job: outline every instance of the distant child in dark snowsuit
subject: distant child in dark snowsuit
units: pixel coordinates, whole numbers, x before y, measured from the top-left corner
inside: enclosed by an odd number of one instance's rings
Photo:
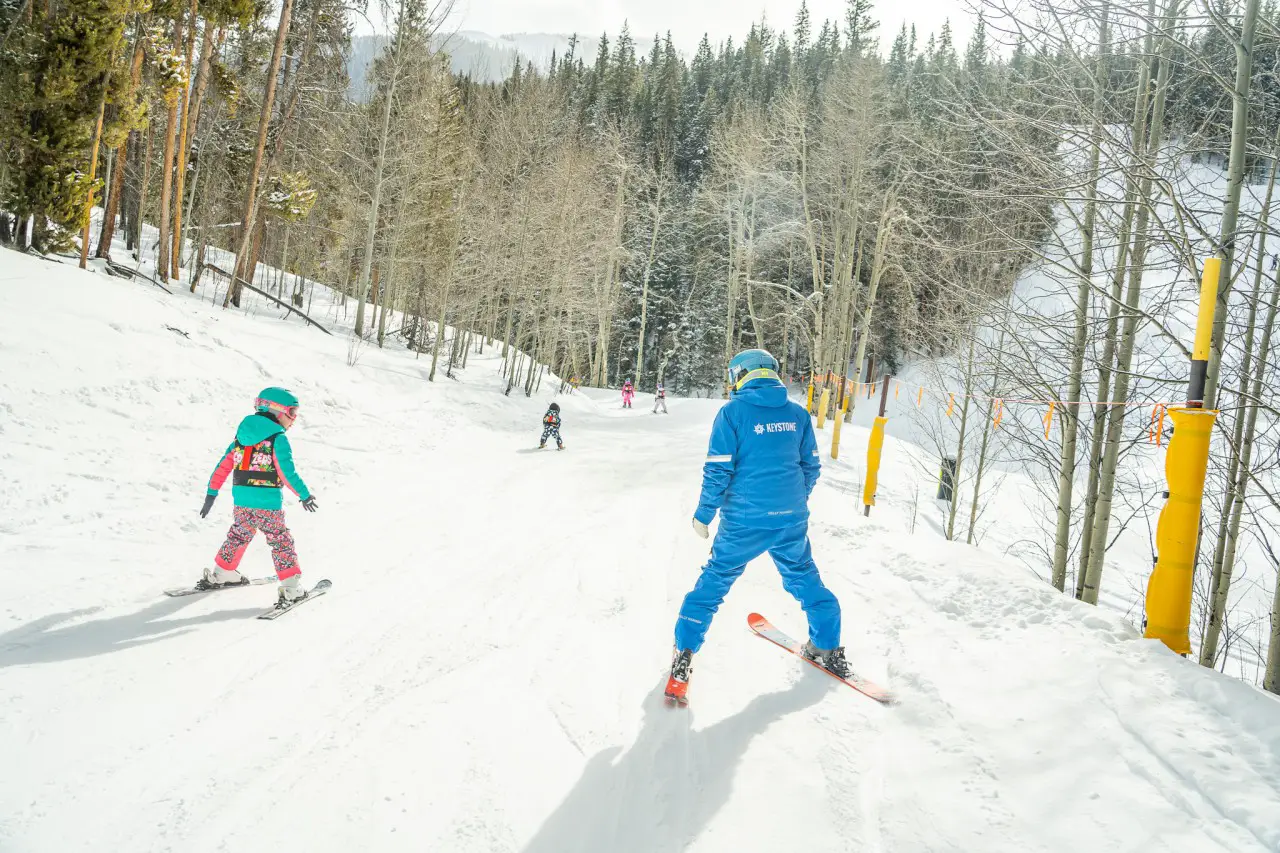
[[[284,432],[296,422],[299,408],[297,397],[286,389],[273,387],[263,390],[254,401],[255,413],[244,419],[210,479],[201,517],[208,515],[220,489],[229,475],[233,477],[234,520],[223,545],[215,557],[215,566],[205,569],[198,587],[211,588],[250,583],[238,570],[238,565],[257,530],[261,530],[272,550],[273,562],[280,582],[279,599],[284,604],[306,596],[292,536],[286,525],[282,507],[281,486],[286,486],[297,495],[306,511],[316,512],[317,502],[295,469],[290,444]]]
[[[543,430],[540,442],[539,448],[544,448],[549,437],[554,437],[556,441],[558,450],[563,450],[564,445],[559,432],[561,424],[560,409],[559,404],[552,402],[543,418]]]
[[[656,389],[655,396],[655,405],[652,413],[657,413],[660,406],[663,413],[668,413],[665,401],[665,387],[663,383],[659,382]]]

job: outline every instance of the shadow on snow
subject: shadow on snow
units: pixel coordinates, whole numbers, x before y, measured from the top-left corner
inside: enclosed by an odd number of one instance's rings
[[[818,673],[805,672],[791,688],[757,697],[739,712],[705,729],[693,730],[691,709],[666,708],[662,695],[665,679],[645,698],[642,729],[630,749],[620,756],[621,747],[607,747],[589,760],[578,782],[525,848],[524,853],[660,853],[684,850],[727,802],[738,767],[752,740],[766,731],[778,719],[817,704],[836,682]]]
[[[87,658],[124,650],[180,635],[199,625],[252,617],[266,610],[266,605],[251,609],[225,610],[187,618],[168,619],[198,596],[163,599],[139,611],[110,618],[88,621],[62,627],[57,626],[98,611],[99,608],[81,609],[47,616],[0,635],[0,668],[22,665],[40,664]]]

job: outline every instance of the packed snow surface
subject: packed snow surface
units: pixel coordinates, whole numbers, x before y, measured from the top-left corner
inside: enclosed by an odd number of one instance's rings
[[[844,640],[856,669],[899,694],[898,706],[882,707],[752,636],[744,619],[754,609],[801,638],[805,621],[766,559],[752,565],[727,599],[696,662],[688,710],[666,709],[659,700],[676,610],[707,552],[689,528],[715,401],[671,399],[669,416],[653,415],[647,394],[628,412],[610,390],[563,395],[565,452],[535,451],[540,415],[556,390],[548,379],[531,399],[500,393],[500,347],[472,353],[457,378],[426,382],[429,358],[349,344],[289,319],[222,310],[202,299],[6,252],[0,259],[0,823],[3,853],[94,851],[722,851],[1156,851],[1182,853],[1280,851],[1280,701],[1138,638],[1121,617],[1068,600],[1008,560],[940,539],[930,498],[912,495],[918,448],[890,439],[874,514],[863,519],[859,498],[867,432],[847,427],[840,461],[825,460],[811,528],[818,565],[844,606]],[[160,590],[194,582],[222,540],[232,507],[226,491],[206,521],[197,516],[208,475],[256,392],[276,383],[299,393],[304,413],[291,435],[300,472],[318,496],[319,514],[285,503],[307,580],[333,579],[333,593],[272,623],[252,618],[275,599],[271,585],[172,599]],[[248,575],[269,574],[268,549],[259,539],[244,560]],[[1014,501],[987,510],[1013,519],[1022,508]]]

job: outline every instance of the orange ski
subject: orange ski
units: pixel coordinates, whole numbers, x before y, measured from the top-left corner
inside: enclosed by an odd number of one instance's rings
[[[894,698],[889,691],[865,679],[855,676],[845,679],[826,669],[815,661],[810,660],[803,655],[801,644],[774,626],[761,614],[751,613],[748,617],[748,625],[756,635],[769,641],[791,653],[820,671],[876,701],[886,705],[894,704]]]

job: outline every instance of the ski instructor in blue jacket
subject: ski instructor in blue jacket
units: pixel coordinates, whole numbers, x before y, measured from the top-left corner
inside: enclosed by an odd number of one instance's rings
[[[778,363],[767,351],[752,348],[733,357],[727,370],[732,399],[719,411],[712,428],[699,503],[692,522],[695,532],[705,539],[718,511],[721,517],[710,556],[693,590],[684,599],[675,628],[675,653],[666,693],[671,699],[684,700],[691,671],[691,656],[700,650],[711,621],[730,588],[750,561],[768,551],[781,575],[783,587],[799,601],[809,620],[809,639],[804,648],[805,656],[843,678],[850,674],[840,641],[841,613],[837,598],[823,583],[812,557],[808,534],[808,498],[820,476],[819,452],[809,415],[803,407],[788,400],[787,392],[777,373]]]

